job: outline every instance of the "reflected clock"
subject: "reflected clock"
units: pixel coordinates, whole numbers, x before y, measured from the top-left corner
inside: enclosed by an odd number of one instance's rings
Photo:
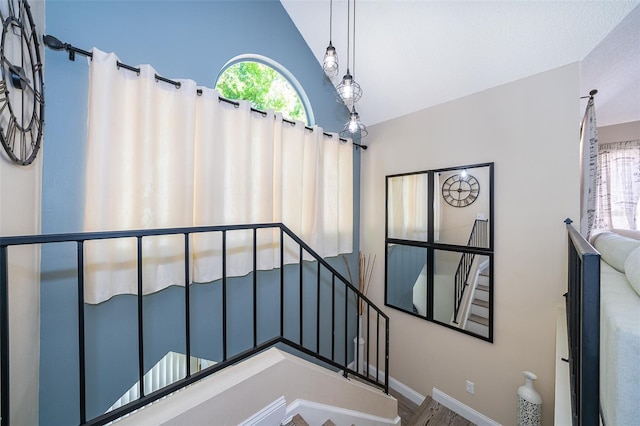
[[[2,23],[2,34],[0,42],[0,140],[4,149],[11,160],[17,164],[25,166],[31,164],[37,156],[42,141],[44,122],[44,82],[39,39],[28,2],[24,0],[3,0],[0,4],[0,19]]]
[[[442,186],[442,195],[445,201],[450,205],[454,207],[465,207],[475,202],[479,194],[480,186],[476,178],[466,173],[460,173],[451,176],[445,180]]]

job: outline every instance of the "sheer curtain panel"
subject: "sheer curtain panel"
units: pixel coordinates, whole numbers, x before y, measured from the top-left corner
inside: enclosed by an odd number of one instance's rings
[[[95,231],[252,223],[283,222],[323,257],[352,252],[353,226],[353,149],[350,143],[340,143],[337,134],[327,138],[319,126],[310,131],[300,122],[294,126],[282,121],[281,116],[269,110],[264,114],[252,112],[249,103],[241,101],[238,107],[219,100],[219,94],[213,89],[198,87],[192,80],[179,80],[180,88],[155,79],[155,69],[148,65],[140,65],[140,74],[117,67],[117,56],[94,49],[90,67],[84,230]],[[92,241],[85,245],[86,276],[85,299],[86,303],[99,303],[119,294],[137,293],[136,239],[114,241]],[[148,294],[172,285],[184,285],[184,236],[143,238],[143,292]],[[192,236],[190,264],[194,281],[207,282],[221,278],[221,233],[209,233]],[[252,252],[253,236],[251,231],[234,231],[227,234],[227,275],[232,276],[246,275],[253,267]],[[261,229],[258,233],[258,269],[270,269],[279,265],[280,232]],[[285,263],[299,262],[297,250],[285,250]]]
[[[640,213],[639,209],[640,193],[640,140],[627,141],[610,143],[600,145],[599,149],[598,164],[599,169],[598,180],[596,223],[596,228],[612,229],[616,228],[637,230]]]

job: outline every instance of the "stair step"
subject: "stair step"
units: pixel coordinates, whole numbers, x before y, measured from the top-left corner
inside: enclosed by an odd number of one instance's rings
[[[475,305],[486,308],[489,308],[489,302],[485,300],[480,300],[482,299],[475,298],[472,302],[473,305]]]
[[[475,323],[481,324],[487,326],[489,326],[489,320],[488,318],[484,318],[480,316],[474,314],[470,314],[468,318],[468,321],[477,322]]]
[[[291,420],[290,422],[285,425],[286,426],[309,426],[309,425],[300,414],[296,414]]]
[[[489,292],[489,287],[485,285],[479,284],[476,286],[476,290],[484,291]]]

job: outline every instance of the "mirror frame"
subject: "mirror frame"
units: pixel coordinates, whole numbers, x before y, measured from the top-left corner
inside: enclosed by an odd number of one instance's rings
[[[495,225],[494,202],[494,162],[467,165],[390,175],[385,176],[385,281],[384,302],[386,306],[414,316],[489,342],[493,344],[494,294],[494,278],[495,274],[494,263],[494,239]],[[490,270],[489,281],[489,315],[488,336],[484,336],[435,319],[434,310],[435,254],[437,250],[456,253],[487,256]],[[488,187],[489,195],[488,199],[489,207],[488,220],[489,224],[488,235],[488,247],[480,247],[438,242],[434,241],[435,217],[434,213],[435,197],[442,197],[441,188],[435,188],[435,174],[467,169],[481,168],[488,167],[489,182]],[[389,236],[389,210],[390,206],[389,191],[390,179],[419,174],[427,174],[428,178],[427,210],[427,241],[395,238]],[[390,245],[398,245],[426,249],[426,315],[422,315],[389,303],[389,291],[390,287],[388,258]]]

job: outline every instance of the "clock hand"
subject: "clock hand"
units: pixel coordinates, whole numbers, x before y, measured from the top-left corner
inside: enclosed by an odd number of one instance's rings
[[[4,56],[2,56],[2,61],[6,63],[9,67],[9,71],[17,76],[18,76],[18,78],[26,83],[27,83],[28,88],[31,83],[31,82],[26,76],[24,72],[24,69],[13,64]]]

